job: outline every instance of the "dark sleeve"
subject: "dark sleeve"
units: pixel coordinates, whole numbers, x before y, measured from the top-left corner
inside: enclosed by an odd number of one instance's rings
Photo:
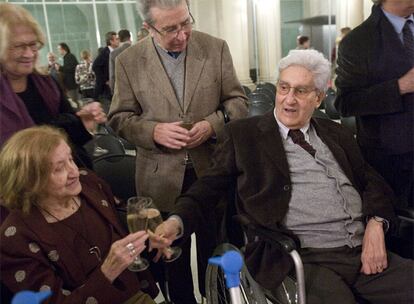
[[[184,237],[188,236],[199,228],[198,225],[204,222],[204,215],[209,214],[216,206],[219,202],[220,198],[227,194],[227,190],[234,184],[237,177],[237,173],[235,161],[235,156],[233,143],[228,128],[225,127],[223,141],[217,147],[214,153],[212,165],[205,175],[196,181],[187,192],[179,197],[176,202],[176,206],[172,214],[176,214],[182,219],[184,226]]]
[[[60,67],[61,72],[65,74],[74,72],[78,63],[76,57],[72,54],[71,53],[64,57],[64,65]]]
[[[43,303],[61,304],[82,303],[88,302],[87,298],[94,298],[100,303],[118,303],[120,290],[105,277],[98,266],[86,279],[83,285],[72,290],[67,286],[64,285],[64,281],[60,275],[55,270],[48,257],[49,252],[45,252],[42,248],[42,241],[26,227],[23,224],[14,224],[16,232],[13,236],[5,237],[3,228],[1,231],[1,257],[0,261],[2,278],[2,282],[14,293],[23,290],[29,290],[50,289],[53,295]],[[4,224],[8,226],[8,221]]]
[[[379,115],[399,112],[403,110],[402,97],[399,92],[398,79],[391,79],[387,81],[376,83],[373,81],[374,73],[371,66],[372,56],[375,56],[373,50],[373,40],[364,36],[359,30],[355,33],[350,33],[343,39],[339,45],[336,74],[337,97],[335,103],[336,107],[342,116],[354,116]]]
[[[76,114],[76,113],[63,93],[59,84],[55,81],[60,93],[60,97],[59,114],[49,123],[56,127],[64,129],[67,134],[72,142],[77,145],[81,146],[92,139],[92,135],[87,131],[83,124],[81,120]]]

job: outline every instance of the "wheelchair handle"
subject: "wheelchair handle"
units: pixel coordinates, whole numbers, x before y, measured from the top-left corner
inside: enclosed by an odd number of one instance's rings
[[[43,302],[43,300],[47,299],[52,293],[50,290],[41,291],[37,292],[29,291],[25,290],[25,291],[18,292],[13,298],[11,304],[39,304]]]
[[[231,288],[238,287],[240,283],[240,272],[242,268],[243,262],[241,255],[237,251],[231,250],[233,251],[227,251],[223,256],[213,257],[208,260],[209,264],[219,265],[223,270],[225,275],[226,283],[226,287],[230,289]]]

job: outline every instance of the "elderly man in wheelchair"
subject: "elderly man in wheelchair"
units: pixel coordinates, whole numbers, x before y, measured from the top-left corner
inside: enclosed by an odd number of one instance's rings
[[[304,267],[307,303],[414,303],[413,288],[413,260],[404,259],[386,249],[385,234],[395,226],[396,217],[393,210],[394,196],[389,186],[364,160],[352,133],[342,126],[327,119],[312,118],[312,113],[320,104],[324,96],[330,73],[330,63],[316,50],[293,50],[279,63],[279,74],[274,110],[262,116],[257,116],[228,123],[220,136],[222,140],[215,153],[209,173],[194,184],[187,193],[178,198],[175,210],[170,218],[156,231],[171,240],[187,237],[201,225],[209,224],[203,221],[204,214],[208,214],[231,186],[235,185],[237,213],[241,215],[256,227],[261,227],[270,235],[282,232],[296,238]],[[275,290],[289,271],[291,263],[289,256],[260,235],[248,230],[249,241],[246,246],[245,259],[248,268],[258,283],[267,289]]]

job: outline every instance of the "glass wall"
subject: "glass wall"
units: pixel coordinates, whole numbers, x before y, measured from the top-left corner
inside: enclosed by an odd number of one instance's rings
[[[47,52],[51,51],[57,54],[56,48],[58,43],[63,42],[67,43],[70,48],[72,53],[79,59],[80,50],[89,49],[95,58],[98,48],[105,45],[105,32],[112,31],[118,32],[121,28],[130,30],[134,39],[141,26],[142,22],[135,8],[135,0],[129,0],[56,0],[9,0],[8,2],[18,3],[30,11],[35,18],[40,24],[47,38],[47,43],[40,53],[40,65],[47,65]]]

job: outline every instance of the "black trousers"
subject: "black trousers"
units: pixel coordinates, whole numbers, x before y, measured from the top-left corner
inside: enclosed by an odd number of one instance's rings
[[[170,299],[174,304],[197,304],[194,294],[194,288],[191,267],[191,237],[183,243],[179,243],[182,250],[181,256],[173,262],[164,264],[164,278],[168,283]],[[182,190],[182,193],[186,192],[190,186],[194,183],[197,178],[194,169],[186,169]],[[168,217],[168,214],[163,214],[164,217]]]
[[[373,275],[367,275],[360,273],[361,264],[360,260],[361,252],[361,247],[351,248],[345,246],[337,248],[327,249],[306,248],[299,251],[304,264],[307,300],[307,304],[329,304],[333,303],[338,304],[370,303],[379,304],[405,304],[414,303],[414,260],[404,259],[388,251],[388,268],[381,273]]]

